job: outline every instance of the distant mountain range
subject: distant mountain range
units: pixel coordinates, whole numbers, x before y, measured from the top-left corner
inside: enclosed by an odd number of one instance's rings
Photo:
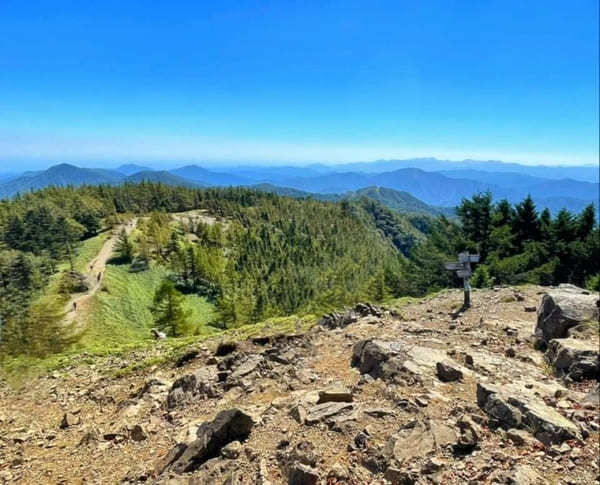
[[[596,183],[600,181],[600,173],[598,165],[563,166],[528,165],[495,161],[483,161],[469,160],[457,161],[441,160],[434,158],[414,158],[416,159],[392,160],[379,160],[371,162],[362,162],[338,165],[334,167],[336,171],[347,171],[371,173],[379,173],[392,171],[405,168],[419,168],[426,171],[467,171],[490,172],[510,172],[550,179],[562,179],[566,178]],[[318,170],[330,170],[331,166],[317,164],[309,167]]]
[[[577,213],[590,203],[597,203],[599,198],[598,169],[593,167],[536,167],[498,162],[446,162],[433,159],[398,160],[357,163],[338,166],[312,165],[306,168],[285,166],[269,167],[229,167],[214,171],[194,164],[167,171],[156,171],[142,165],[132,164],[123,165],[113,170],[76,167],[69,164],[60,164],[38,172],[26,172],[18,176],[7,174],[4,179],[0,178],[0,199],[49,186],[115,184],[149,181],[192,187],[223,186],[246,186],[296,197],[312,197],[327,200],[366,197],[379,201],[396,210],[434,214],[448,213],[449,209],[478,192],[490,191],[495,200],[506,198],[513,203],[520,201],[530,193],[540,208],[547,207],[554,213],[564,207]],[[443,167],[445,170],[425,171],[420,166],[431,168]],[[420,164],[419,168],[403,166],[409,163]],[[391,170],[381,172],[384,167]],[[564,178],[554,178],[562,174]]]

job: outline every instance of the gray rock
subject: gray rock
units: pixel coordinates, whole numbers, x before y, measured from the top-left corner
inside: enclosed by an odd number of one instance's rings
[[[402,470],[398,468],[394,467],[388,467],[384,474],[384,479],[393,484],[394,485],[412,485],[416,484],[419,478],[417,472],[408,470]]]
[[[242,444],[236,440],[224,446],[221,450],[221,455],[228,459],[237,459],[242,451]]]
[[[351,403],[341,402],[328,402],[315,405],[308,409],[304,424],[313,425],[344,412],[352,410],[353,406]]]
[[[547,446],[556,443],[561,443],[566,440],[573,439],[581,439],[579,428],[575,424],[547,405],[534,395],[525,395],[518,386],[510,385],[503,386],[502,390],[489,384],[479,382],[477,386],[477,401],[480,407],[491,417],[498,421],[505,429],[516,428],[526,428],[539,440]]]
[[[501,425],[507,428],[517,428],[521,426],[522,416],[520,410],[509,404],[507,399],[500,395],[498,389],[488,384],[477,383],[477,400],[478,404],[484,412],[501,423]]]
[[[438,421],[415,421],[409,423],[389,440],[387,447],[387,454],[401,464],[415,457],[425,456],[431,452],[446,447],[455,443],[458,438],[454,430],[448,426]]]
[[[570,285],[562,285],[557,289],[549,290],[542,298],[537,313],[537,323],[535,331],[536,336],[542,344],[546,344],[553,339],[569,337],[569,330],[576,326],[590,322],[597,322],[599,317],[599,310],[597,304],[598,296],[590,294],[584,290]]]
[[[472,451],[477,445],[479,441],[481,432],[479,427],[469,416],[463,415],[457,422],[460,432],[458,439],[454,447],[457,452],[467,453]]]
[[[244,377],[258,369],[260,365],[264,360],[263,356],[258,354],[253,354],[248,357],[235,368],[229,378],[233,380]]]
[[[506,483],[510,485],[540,485],[549,483],[539,475],[534,469],[529,466],[524,464],[521,464],[516,466],[515,470],[507,477]]]
[[[564,339],[554,339],[549,342],[545,357],[558,376],[567,376],[574,380],[591,379],[600,379],[600,348],[597,340],[580,340],[572,338],[566,338]]]
[[[164,472],[167,468],[176,473],[183,473],[196,470],[209,459],[218,455],[222,448],[233,441],[244,439],[249,435],[254,424],[253,418],[239,409],[231,409],[219,413],[213,421],[203,423],[198,429],[196,440],[188,445],[179,443],[170,453],[165,461],[161,465],[160,473]]]
[[[352,402],[353,398],[352,392],[345,386],[341,383],[338,382],[331,385],[324,389],[318,391],[318,399],[317,404],[320,404],[330,402]]]
[[[384,365],[390,360],[398,360],[400,365],[406,358],[407,348],[399,342],[378,340],[376,339],[367,339],[359,342],[354,346],[351,365],[357,367],[362,374],[369,374],[374,377],[381,377],[385,372]]]
[[[129,433],[129,437],[134,441],[139,442],[147,439],[148,436],[145,430],[141,425],[137,424],[132,426],[128,429]]]
[[[317,485],[319,479],[319,475],[316,469],[299,463],[295,463],[291,468],[288,476],[288,485]]]
[[[461,370],[456,366],[449,362],[437,362],[436,365],[437,376],[444,382],[450,382],[458,380],[462,380],[463,374]]]
[[[534,441],[530,434],[527,431],[519,429],[512,429],[512,428],[506,431],[506,438],[511,441],[518,446],[523,446],[531,444]]]
[[[221,394],[216,385],[217,377],[217,370],[213,367],[204,367],[194,373],[185,375],[175,381],[172,386],[167,397],[167,407],[170,409],[187,404],[196,399],[200,399],[208,397],[217,397]]]
[[[319,320],[319,325],[330,329],[343,328],[355,322],[361,317],[372,316],[379,318],[383,317],[386,312],[386,310],[373,305],[369,303],[359,303],[354,308],[341,312],[336,312],[325,315]]]
[[[80,416],[71,414],[72,413],[65,413],[61,421],[60,426],[59,424],[60,429],[64,429],[78,425],[82,422]]]

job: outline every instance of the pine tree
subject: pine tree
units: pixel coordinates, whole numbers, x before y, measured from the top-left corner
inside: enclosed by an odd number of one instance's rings
[[[572,242],[576,237],[578,228],[574,219],[570,212],[565,209],[561,209],[558,214],[553,224],[553,228],[556,240],[564,244]]]
[[[500,227],[506,225],[511,225],[515,216],[515,211],[510,204],[507,199],[501,199],[495,206],[492,212],[491,224],[495,227]]]
[[[516,235],[518,248],[522,249],[523,245],[526,241],[539,240],[540,235],[540,231],[538,215],[535,204],[529,194],[523,201],[516,206],[516,214],[513,226],[513,230]]]
[[[119,236],[116,242],[115,249],[118,255],[118,257],[121,261],[129,263],[133,260],[134,254],[134,247],[124,227],[119,234]]]
[[[461,221],[464,232],[467,238],[477,244],[482,259],[487,258],[491,225],[491,210],[492,212],[491,201],[492,197],[490,192],[474,195],[471,200],[463,199],[462,203],[457,209],[457,213]]]
[[[175,287],[173,283],[169,280],[164,280],[155,293],[151,310],[154,316],[157,326],[171,336],[180,336],[186,334],[189,329],[189,321],[188,323],[189,312],[184,310],[183,305],[184,297]]]
[[[584,209],[577,219],[576,223],[577,225],[577,237],[582,240],[586,238],[591,234],[594,229],[596,225],[596,213],[594,205],[590,204]]]

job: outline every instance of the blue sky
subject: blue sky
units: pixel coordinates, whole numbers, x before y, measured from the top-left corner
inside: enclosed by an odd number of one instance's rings
[[[0,168],[42,165],[52,160],[110,164],[128,160],[320,161],[333,162],[424,156],[454,159],[498,159],[531,163],[597,163],[598,157],[598,1],[397,1],[228,1],[210,2],[105,0],[101,2],[2,0],[0,8]]]

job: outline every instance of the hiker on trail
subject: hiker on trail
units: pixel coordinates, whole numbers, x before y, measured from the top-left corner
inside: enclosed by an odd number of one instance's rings
[[[75,301],[73,301],[73,311],[75,312],[77,309],[77,302]]]
[[[102,272],[99,272],[97,278],[98,282],[100,281],[102,276]]]

